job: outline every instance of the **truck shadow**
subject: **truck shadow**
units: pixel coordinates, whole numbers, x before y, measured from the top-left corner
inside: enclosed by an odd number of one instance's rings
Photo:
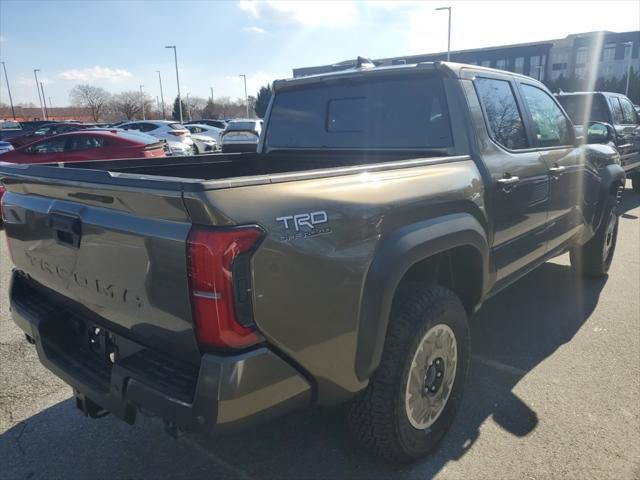
[[[525,436],[536,428],[538,421],[536,412],[511,391],[519,381],[561,346],[572,339],[595,308],[605,281],[580,281],[567,266],[548,262],[511,287],[489,300],[472,321],[472,358],[465,398],[452,428],[436,451],[426,459],[408,466],[396,467],[384,463],[359,447],[351,438],[339,409],[313,409],[280,419],[245,433],[211,439],[189,436],[177,441],[161,433],[158,423],[142,417],[133,428],[111,417],[97,421],[85,419],[76,412],[71,400],[62,402],[20,423],[0,436],[0,456],[3,460],[3,478],[97,478],[108,477],[185,478],[386,478],[393,474],[395,478],[430,478],[450,462],[462,458],[479,437],[481,424],[492,420],[506,431],[518,437]]]

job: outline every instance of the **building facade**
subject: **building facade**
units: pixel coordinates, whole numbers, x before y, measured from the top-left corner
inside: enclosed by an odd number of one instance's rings
[[[465,63],[506,70],[527,75],[547,83],[558,80],[560,77],[582,79],[594,74],[597,79],[611,80],[625,77],[629,66],[637,75],[640,70],[640,31],[623,32],[619,33],[603,31],[573,34],[561,39],[512,45],[455,51],[450,52],[451,62]],[[447,57],[446,51],[432,54],[376,59],[374,63],[380,66],[426,62],[445,61]],[[293,69],[293,76],[298,77],[346,69],[355,66],[356,60],[347,60],[336,64]]]

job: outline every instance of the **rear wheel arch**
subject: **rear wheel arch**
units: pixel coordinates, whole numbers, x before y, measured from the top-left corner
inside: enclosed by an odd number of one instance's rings
[[[366,276],[361,301],[356,358],[356,374],[360,380],[366,380],[377,367],[381,358],[393,302],[399,288],[409,283],[426,284],[440,284],[457,294],[470,315],[487,290],[489,248],[485,229],[475,217],[468,213],[455,213],[403,227],[382,239]]]

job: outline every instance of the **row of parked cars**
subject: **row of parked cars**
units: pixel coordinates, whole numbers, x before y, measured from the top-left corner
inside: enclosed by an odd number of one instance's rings
[[[225,121],[204,119],[183,124],[171,121],[152,120],[121,122],[114,124],[97,124],[77,122],[58,122],[42,123],[38,122],[10,123],[8,128],[0,128],[0,154],[4,153],[0,159],[5,162],[20,163],[43,163],[63,161],[126,158],[166,155],[183,156],[219,152],[255,151],[261,131],[262,120],[246,119]]]

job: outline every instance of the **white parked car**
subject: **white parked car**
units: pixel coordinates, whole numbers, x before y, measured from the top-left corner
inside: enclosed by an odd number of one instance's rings
[[[239,119],[230,121],[222,135],[221,146],[223,152],[256,152],[258,142],[262,129],[262,120],[256,119]]]
[[[14,148],[10,142],[6,141],[0,141],[0,154],[6,153],[10,151],[14,150]]]
[[[182,124],[173,121],[151,120],[144,120],[142,121],[134,121],[125,123],[118,126],[118,128],[126,130],[135,130],[157,138],[166,140],[171,151],[171,155],[191,155],[197,152],[190,132]]]
[[[222,143],[221,142],[221,135],[224,129],[212,126],[207,124],[202,124],[193,123],[189,124],[185,124],[185,127],[191,132],[192,136],[197,135],[206,136],[215,139],[218,144]]]

